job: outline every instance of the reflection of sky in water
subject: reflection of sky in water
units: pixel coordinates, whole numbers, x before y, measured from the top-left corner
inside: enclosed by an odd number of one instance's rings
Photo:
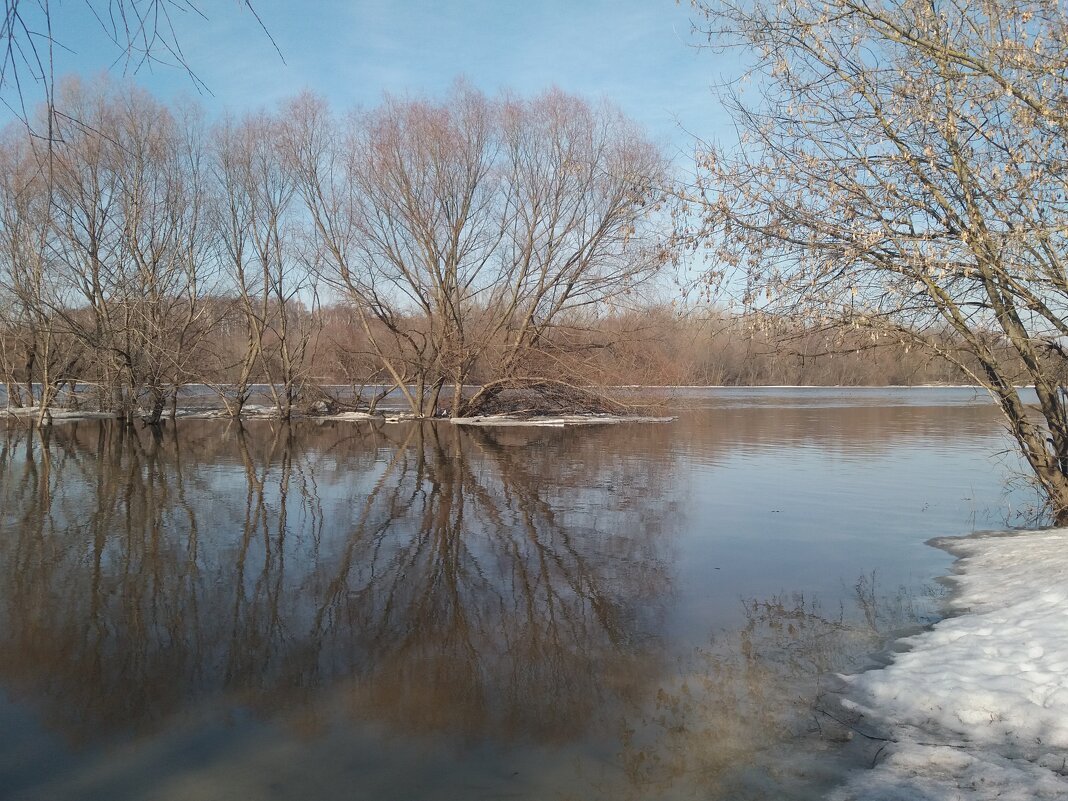
[[[925,539],[1005,525],[1030,497],[1004,492],[1013,457],[992,458],[1007,445],[994,410],[968,390],[724,390],[687,394],[676,423],[571,430],[458,431],[450,427],[319,425],[250,425],[244,438],[224,422],[184,423],[157,442],[143,429],[125,437],[95,423],[55,428],[47,460],[16,431],[0,442],[0,678],[11,700],[0,707],[0,787],[17,788],[16,798],[189,798],[214,793],[270,798],[647,797],[655,783],[666,797],[716,797],[710,762],[702,772],[702,736],[669,736],[648,722],[664,697],[689,729],[736,728],[714,744],[737,767],[776,726],[799,670],[846,669],[879,639],[834,624],[834,614],[856,616],[857,578],[875,573],[881,593],[914,595],[949,563]],[[663,755],[670,745],[679,775],[637,768],[636,754]],[[802,618],[823,644],[795,658],[806,637],[779,638]],[[737,688],[756,671],[769,688],[759,703]],[[706,688],[682,704],[674,694],[680,673]],[[718,645],[694,663],[686,655],[708,645],[711,634]]]
[[[710,464],[694,465],[683,550],[681,581],[691,585],[679,594],[694,601],[693,619],[710,616],[732,622],[741,611],[730,599],[799,590],[836,600],[858,574],[875,569],[887,585],[916,585],[943,571],[950,562],[945,553],[918,545],[932,537],[958,534],[1020,522],[1016,515],[1027,511],[1034,498],[1028,493],[1007,494],[1004,479],[1010,459],[991,456],[1007,444],[995,427],[985,434],[961,431],[955,439],[932,442],[916,436],[899,436],[874,448],[855,442],[820,447],[818,443],[742,447]],[[709,564],[714,565],[717,582],[707,582]]]
[[[964,406],[971,405],[990,406],[990,395],[982,388],[961,386],[957,387],[778,387],[770,388],[750,387],[694,388],[684,387],[672,388],[671,393],[676,397],[704,407],[721,408],[749,408],[753,406],[791,408],[809,406],[823,409],[868,406],[883,408],[890,406]],[[1038,402],[1033,388],[1023,388],[1020,396],[1028,403]]]

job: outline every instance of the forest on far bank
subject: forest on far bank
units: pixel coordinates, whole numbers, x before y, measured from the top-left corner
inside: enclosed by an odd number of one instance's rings
[[[558,364],[560,379],[587,386],[767,386],[800,385],[831,386],[873,386],[971,383],[955,364],[897,340],[873,341],[869,332],[809,329],[802,325],[700,308],[684,310],[669,303],[648,305],[589,319],[573,318],[554,333],[567,341],[568,362]],[[320,310],[319,334],[306,372],[317,382],[357,386],[385,381],[349,308],[338,306]],[[471,374],[475,385],[491,376],[477,364]],[[271,380],[265,372],[260,379]]]
[[[967,378],[953,363],[899,341],[873,341],[868,332],[812,329],[716,311],[693,309],[684,312],[669,304],[656,304],[589,319],[573,318],[553,334],[567,339],[568,362],[560,365],[559,380],[587,387],[650,386],[871,386],[969,383]],[[390,376],[382,369],[352,308],[342,304],[310,308],[293,300],[285,306],[285,331],[300,331],[305,340],[287,367],[283,351],[283,327],[276,309],[266,316],[261,355],[245,380],[251,384],[269,385],[278,393],[291,383],[297,410],[331,397],[345,386],[344,397],[361,396],[364,404],[393,387]],[[235,364],[239,364],[247,344],[247,328],[235,298],[217,298],[203,302],[213,323],[210,335],[199,336],[185,359],[186,369],[170,385],[201,384],[216,388],[223,397],[232,391]],[[34,353],[23,339],[32,334],[9,326],[0,332],[0,368],[9,406],[31,405],[28,383],[36,383],[33,363],[20,364],[11,356]],[[106,367],[94,361],[94,353],[70,339],[63,353],[68,362],[63,381],[106,388]],[[487,375],[477,363],[471,373],[471,382],[478,385]]]

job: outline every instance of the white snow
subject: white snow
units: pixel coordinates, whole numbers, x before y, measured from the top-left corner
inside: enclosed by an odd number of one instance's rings
[[[888,738],[874,769],[861,772],[830,797],[836,801],[958,801],[1068,799],[1068,528],[937,541],[938,545],[956,555],[954,607],[957,614],[936,624],[931,630],[903,641],[911,649],[896,656],[889,666],[846,679],[843,705],[861,716],[856,729]]]
[[[450,419],[453,424],[464,426],[511,427],[515,426],[530,427],[548,427],[561,428],[571,426],[608,425],[626,423],[661,423],[674,421],[676,417],[652,417],[600,414],[577,414],[534,417],[502,414]]]
[[[54,422],[73,422],[96,419],[113,419],[115,415],[109,412],[104,412],[60,409],[51,409],[50,413]],[[22,407],[14,407],[0,408],[0,417],[4,417],[21,420],[32,420],[38,417],[41,410],[39,406],[26,406]]]
[[[360,422],[373,421],[388,423],[399,423],[419,419],[412,415],[400,412],[394,413],[341,412],[332,414],[309,414],[294,412],[293,419],[306,419],[316,421]],[[113,420],[118,418],[118,413],[60,409],[51,410],[52,420],[55,424],[99,419]],[[222,407],[178,407],[176,414],[177,419],[190,420],[230,420],[232,416]],[[245,404],[240,415],[243,420],[276,419],[280,416],[277,407],[268,405]],[[34,420],[40,412],[40,407],[0,408],[0,419]],[[169,410],[164,411],[163,420],[171,419]],[[139,417],[144,415],[143,410],[138,412]]]
[[[440,422],[448,422],[463,426],[508,427],[516,426],[561,428],[575,426],[606,425],[626,423],[658,423],[675,421],[676,417],[651,417],[599,414],[577,414],[550,416],[530,416],[502,414],[463,418],[440,418]],[[315,421],[358,422],[373,421],[390,424],[418,421],[422,419],[405,412],[384,410],[375,414],[359,411],[351,411],[328,414],[307,414],[294,412],[294,419],[307,419]],[[197,420],[231,419],[226,409],[214,407],[180,407],[175,416],[180,419]],[[72,422],[89,419],[115,419],[117,414],[109,412],[74,411],[55,409],[52,413],[53,423]],[[279,412],[275,406],[247,404],[242,407],[241,417],[245,420],[278,418]],[[0,417],[33,419],[39,412],[39,407],[23,407],[10,409],[0,409]],[[164,412],[164,418],[169,420],[169,412]]]

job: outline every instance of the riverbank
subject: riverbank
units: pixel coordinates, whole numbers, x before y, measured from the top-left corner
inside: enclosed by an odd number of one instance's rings
[[[888,667],[846,678],[842,706],[857,715],[853,728],[876,749],[873,769],[859,774],[831,797],[836,801],[1002,801],[1068,798],[1068,583],[1068,528],[936,540],[931,543],[958,557],[950,580],[954,591],[950,616],[925,632],[901,642],[910,649],[897,655]]]

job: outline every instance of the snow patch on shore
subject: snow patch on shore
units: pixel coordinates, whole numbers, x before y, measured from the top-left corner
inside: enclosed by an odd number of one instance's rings
[[[115,419],[115,413],[83,410],[53,409],[49,411],[53,422],[74,422],[86,420]],[[0,417],[18,420],[35,420],[40,414],[41,410],[39,406],[25,406],[23,407],[11,407],[0,409]]]
[[[1068,528],[937,541],[932,543],[956,555],[954,607],[957,614],[938,623],[930,630],[902,641],[911,649],[896,656],[888,667],[847,678],[843,706],[859,715],[858,730],[878,733],[888,739],[875,768],[859,774],[830,797],[836,801],[959,801],[1068,799]]]
[[[456,425],[467,426],[502,427],[548,427],[559,428],[575,426],[608,425],[626,423],[661,423],[674,421],[676,417],[652,417],[600,414],[582,414],[547,416],[534,416],[508,415],[504,414],[459,418],[452,418],[451,422]]]
[[[327,414],[292,413],[292,420],[401,423],[420,419],[413,415],[401,412],[393,413],[382,412],[373,414],[366,412],[353,411]],[[51,421],[55,424],[94,420],[117,420],[120,416],[114,412],[54,409],[51,412]],[[178,407],[173,419],[184,420],[233,420],[232,415],[223,407]],[[277,420],[281,416],[276,406],[247,404],[242,409],[240,419],[244,421],[259,420]],[[19,407],[0,410],[0,419],[31,421],[36,419],[40,412],[40,407]],[[140,409],[135,419],[143,421],[147,414]],[[164,412],[161,420],[168,421],[172,418],[169,410]]]
[[[392,424],[430,420],[464,426],[499,427],[549,427],[556,428],[633,423],[661,423],[675,421],[677,417],[649,417],[626,415],[592,414],[569,414],[549,416],[510,415],[506,414],[459,418],[421,418],[406,412],[382,410],[378,412],[350,411],[323,413],[294,412],[291,419],[321,422],[374,422]],[[218,407],[179,407],[173,417],[182,420],[233,420],[227,409]],[[54,409],[51,413],[52,422],[57,424],[99,419],[118,419],[117,413]],[[247,404],[242,407],[241,420],[277,420],[281,415],[276,406]],[[22,407],[10,409],[0,409],[0,418],[32,420],[39,414],[39,407]],[[168,410],[163,416],[164,420],[172,419]],[[138,418],[143,418],[143,412],[139,412]]]

